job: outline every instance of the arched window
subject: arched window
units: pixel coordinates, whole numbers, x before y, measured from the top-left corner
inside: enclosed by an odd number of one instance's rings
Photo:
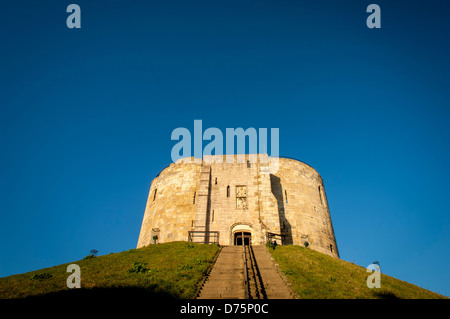
[[[230,187],[228,184],[227,189],[227,197],[230,197]]]
[[[330,246],[330,251],[333,252],[333,247],[331,243]]]

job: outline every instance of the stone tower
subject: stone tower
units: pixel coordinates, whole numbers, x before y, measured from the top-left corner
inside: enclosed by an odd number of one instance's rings
[[[203,160],[191,158],[181,159],[167,167],[152,181],[143,220],[137,248],[152,244],[174,241],[217,242],[221,245],[264,244],[268,241],[276,240],[278,244],[306,245],[312,249],[335,257],[339,256],[323,182],[319,174],[311,167],[297,160],[286,158],[276,158],[276,168],[274,159],[264,154],[234,155],[231,161],[224,155],[205,156]]]

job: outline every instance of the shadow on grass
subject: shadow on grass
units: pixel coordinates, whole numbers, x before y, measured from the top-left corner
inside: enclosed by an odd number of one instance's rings
[[[375,296],[379,298],[379,299],[392,300],[397,300],[401,299],[394,294],[390,292],[374,292]]]
[[[84,288],[65,290],[40,295],[30,296],[19,300],[22,301],[38,302],[43,301],[45,302],[50,301],[52,302],[57,301],[81,301],[92,300],[93,302],[102,300],[115,301],[128,301],[151,300],[169,300],[178,299],[178,297],[164,291],[133,287],[114,287],[112,288],[94,288],[88,289]]]

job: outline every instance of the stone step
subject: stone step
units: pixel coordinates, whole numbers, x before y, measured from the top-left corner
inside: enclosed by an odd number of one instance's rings
[[[272,299],[290,299],[294,297],[294,295],[291,290],[288,286],[280,271],[276,266],[269,252],[265,246],[252,246],[255,257],[263,283],[267,298]]]
[[[245,296],[243,284],[243,272],[242,249],[241,247],[231,246],[223,247],[204,285],[201,290],[198,299],[243,299]]]
[[[241,299],[245,298],[244,283],[244,264],[242,256],[242,246],[225,246],[222,249],[206,281],[200,291],[198,299]],[[262,281],[263,286],[262,288],[258,280],[255,281],[257,274],[249,273],[250,278],[248,283],[249,295],[253,298],[265,296],[270,299],[292,299],[294,295],[286,283],[286,279],[282,276],[281,272],[277,267],[270,254],[265,246],[252,246],[254,254],[254,270],[259,271]],[[249,258],[247,262],[249,265]]]

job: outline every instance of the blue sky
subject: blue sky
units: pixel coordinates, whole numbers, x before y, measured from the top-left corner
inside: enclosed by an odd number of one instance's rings
[[[103,254],[127,250],[136,246],[151,180],[171,161],[171,131],[180,126],[193,130],[194,119],[202,119],[204,128],[280,128],[280,155],[296,158],[314,167],[323,176],[341,258],[365,267],[378,259],[383,273],[450,296],[449,211],[447,203],[450,175],[448,164],[450,131],[449,127],[450,65],[448,5],[443,1],[176,1],[1,1],[0,9],[0,277],[82,259],[93,247]],[[81,6],[81,29],[66,28],[67,6],[74,2]],[[381,6],[381,29],[368,29],[366,8],[372,2]]]

